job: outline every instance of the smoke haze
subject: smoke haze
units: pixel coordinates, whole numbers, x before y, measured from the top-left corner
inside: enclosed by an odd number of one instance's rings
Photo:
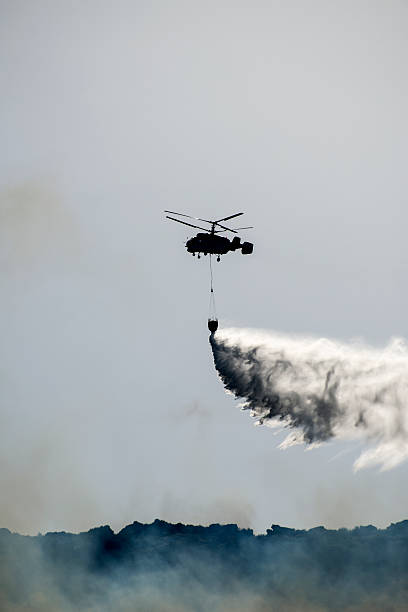
[[[90,612],[148,610],[160,612],[205,612],[212,610],[219,612],[266,612],[272,610],[287,612],[307,611],[312,612],[405,611],[408,590],[407,563],[408,521],[391,524],[386,530],[379,530],[371,525],[335,531],[319,527],[307,531],[281,527],[274,523],[265,535],[255,535],[251,529],[240,529],[234,524],[213,524],[207,527],[155,520],[151,525],[134,522],[115,534],[107,524],[76,535],[60,531],[30,538],[0,528],[0,608],[9,611],[48,611],[72,612],[85,609]]]
[[[331,340],[306,337],[295,337],[246,330],[226,329],[210,337],[216,368],[227,390],[244,401],[242,408],[250,410],[257,423],[274,427],[280,425],[293,429],[282,443],[282,448],[301,443],[313,445],[335,438],[342,439],[362,438],[371,443],[370,448],[364,450],[354,464],[355,469],[379,465],[383,469],[391,469],[408,458],[408,351],[404,341],[396,338],[383,350],[372,348],[359,343],[345,344]]]

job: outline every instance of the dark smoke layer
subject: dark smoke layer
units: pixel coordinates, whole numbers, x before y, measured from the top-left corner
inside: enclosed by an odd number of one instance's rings
[[[363,451],[355,463],[355,469],[379,464],[383,469],[392,468],[408,458],[408,352],[404,341],[395,340],[384,351],[355,344],[347,345],[325,339],[299,338],[261,333],[250,330],[226,329],[210,336],[215,366],[226,389],[236,397],[243,400],[243,409],[249,409],[259,424],[290,427],[292,431],[282,444],[283,448],[297,443],[318,444],[334,438],[349,439],[361,437],[371,443],[371,447]]]
[[[116,534],[107,525],[80,534],[50,533],[33,537],[10,533],[7,529],[0,529],[0,609],[9,612],[72,612],[80,610],[91,612],[150,610],[156,612],[264,612],[278,610],[283,612],[364,611],[405,611],[408,598],[408,521],[392,524],[383,531],[371,526],[327,531],[323,526],[308,530],[295,530],[274,525],[263,535],[256,535],[249,529],[240,529],[235,525],[214,524],[207,527],[168,523],[157,520],[151,524],[133,523]]]

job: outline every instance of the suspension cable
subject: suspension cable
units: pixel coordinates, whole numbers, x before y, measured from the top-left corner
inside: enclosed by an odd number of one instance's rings
[[[213,283],[213,277],[212,260],[212,256],[213,255],[209,254],[210,279],[210,289],[209,310],[209,318],[217,319],[215,300],[215,297]]]

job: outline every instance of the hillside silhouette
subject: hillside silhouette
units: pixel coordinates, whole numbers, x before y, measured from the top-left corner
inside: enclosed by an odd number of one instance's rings
[[[312,611],[334,610],[401,611],[408,609],[408,521],[397,522],[382,530],[370,526],[333,530],[318,527],[308,530],[298,530],[273,525],[264,535],[255,535],[251,529],[239,529],[235,524],[225,525],[214,524],[207,527],[169,523],[157,520],[150,524],[133,523],[115,534],[109,526],[101,526],[79,534],[61,532],[35,536],[23,536],[0,528],[0,610],[16,612],[31,610],[142,611],[227,611],[308,610]]]

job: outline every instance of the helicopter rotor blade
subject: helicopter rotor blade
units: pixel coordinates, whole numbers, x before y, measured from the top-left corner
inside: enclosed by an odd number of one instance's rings
[[[192,219],[197,220],[199,220],[207,223],[212,224],[215,222],[211,220],[202,219],[202,218],[195,217],[181,213],[178,213],[174,211],[165,210],[164,212],[174,214]]]
[[[165,210],[164,212],[177,215],[177,216],[181,216],[192,219],[197,220],[208,223],[212,225],[217,225],[224,228],[225,230],[232,231],[236,231],[234,230],[226,227],[220,224],[220,221],[224,221],[230,219],[240,216],[244,214],[243,212],[234,214],[218,220],[211,220],[195,217],[182,213],[174,212],[176,211]]]
[[[208,229],[200,227],[183,221],[166,215],[166,219],[167,218],[185,225],[202,230],[205,232],[208,232]]]
[[[215,221],[202,219],[203,218],[196,218],[196,219],[201,221],[206,222],[213,225],[214,223],[215,225]]]
[[[233,233],[237,233],[235,229],[228,228],[224,226],[217,222],[216,222],[213,224],[223,228],[224,231],[229,231]]]
[[[165,210],[164,212],[172,214],[176,214],[177,215],[182,216],[193,219],[198,219],[198,218],[182,213],[174,212],[176,211]]]
[[[247,226],[245,227],[241,227],[232,229],[228,228],[220,230],[215,230],[214,234],[215,233],[223,233],[227,231],[236,232],[241,230],[252,229],[255,227],[253,226]]]
[[[252,229],[253,227],[251,226],[233,229],[225,226],[220,223],[220,221],[224,221],[230,219],[243,215],[245,213],[237,213],[216,221],[191,216],[183,213],[179,213],[174,211],[165,210],[164,212],[173,214],[179,216],[185,217],[191,219],[198,220],[212,225],[212,233],[221,233],[227,231],[234,233],[237,233],[237,231],[245,229]],[[166,215],[165,217],[175,221],[204,231],[208,232],[211,230],[202,227],[185,222],[170,216]],[[216,226],[221,227],[223,230],[214,231]]]
[[[231,219],[244,214],[245,213],[242,212],[238,213],[228,216],[224,218],[222,218],[216,221],[217,225],[220,221],[223,221]]]

